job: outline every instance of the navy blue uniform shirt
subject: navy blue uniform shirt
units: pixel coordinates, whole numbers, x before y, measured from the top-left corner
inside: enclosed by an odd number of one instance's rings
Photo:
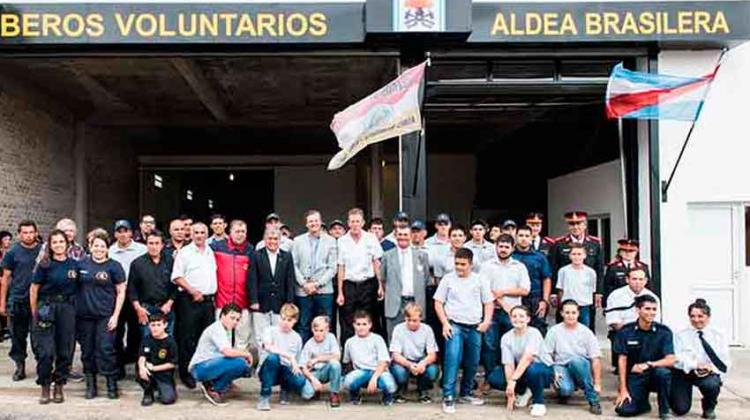
[[[44,261],[40,263],[34,271],[32,283],[41,285],[39,292],[39,300],[44,302],[44,299],[56,296],[60,296],[71,297],[76,295],[78,278],[78,263],[69,257],[62,261],[54,260]]]
[[[102,263],[96,263],[90,257],[79,262],[79,285],[76,304],[77,304],[77,317],[97,319],[111,317],[115,309],[116,293],[116,285],[125,282],[125,274],[121,265],[116,261],[109,259]]]
[[[541,297],[542,295],[542,281],[546,278],[551,278],[552,275],[549,263],[547,257],[542,253],[538,251],[534,251],[531,247],[528,252],[517,249],[513,253],[512,257],[525,265],[528,271],[530,279],[530,296]]]
[[[672,331],[666,326],[657,322],[653,322],[649,330],[643,330],[638,324],[638,320],[624,325],[621,330],[617,333],[613,346],[613,353],[620,355],[627,355],[627,371],[630,372],[634,364],[657,361],[662,359],[669,355],[674,354],[673,337]]]
[[[1,265],[3,269],[7,269],[11,271],[10,284],[8,295],[8,302],[25,300],[28,301],[31,282],[34,268],[36,264],[36,260],[40,252],[41,244],[37,244],[31,248],[27,248],[19,243],[15,243],[9,250],[3,258]]]

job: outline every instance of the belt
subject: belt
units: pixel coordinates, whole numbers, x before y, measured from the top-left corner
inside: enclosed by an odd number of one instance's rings
[[[415,297],[413,296],[401,296],[401,301],[404,302],[415,302]]]
[[[215,297],[215,294],[203,294],[203,302],[213,302]],[[184,296],[192,298],[190,297],[192,296],[188,293],[184,291],[181,292]]]
[[[74,298],[73,296],[59,295],[53,295],[51,296],[44,296],[41,300],[47,303],[60,303],[72,301]]]
[[[358,284],[373,280],[377,279],[374,277],[369,277],[367,278],[358,280],[356,279],[345,279],[345,281],[356,284]]]
[[[463,328],[474,329],[476,329],[477,328],[479,324],[470,324],[460,323],[452,320],[449,322]]]

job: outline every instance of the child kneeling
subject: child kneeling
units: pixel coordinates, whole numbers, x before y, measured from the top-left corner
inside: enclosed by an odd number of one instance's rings
[[[388,370],[390,359],[387,348],[383,339],[379,334],[371,333],[372,323],[370,315],[364,311],[359,311],[355,314],[353,323],[355,335],[346,341],[344,349],[343,364],[351,363],[354,369],[344,377],[344,385],[349,391],[351,402],[356,405],[361,404],[360,390],[365,387],[368,394],[374,394],[380,389],[383,393],[383,405],[388,406],[393,404],[394,399],[393,395],[398,389],[394,378]]]
[[[312,328],[313,336],[304,345],[300,359],[301,370],[316,392],[321,392],[324,383],[329,383],[330,390],[329,401],[331,407],[335,408],[340,406],[340,392],[342,376],[342,369],[340,361],[340,347],[335,335],[330,332],[329,320],[327,316],[318,316],[312,320]]]
[[[167,317],[161,313],[156,313],[149,316],[149,325],[150,335],[145,337],[141,344],[137,366],[138,370],[138,382],[144,390],[141,406],[151,406],[154,402],[154,392],[156,391],[159,402],[166,405],[175,403],[177,397],[174,378],[174,374],[177,364],[177,346],[175,340],[166,333]]]
[[[428,403],[432,402],[429,392],[438,376],[439,370],[436,364],[438,348],[434,333],[430,326],[421,322],[423,310],[419,304],[409,303],[404,310],[405,321],[394,328],[390,345],[390,349],[393,360],[390,369],[397,383],[399,389],[394,401],[398,403],[406,402],[403,395],[407,389],[409,378],[414,376],[417,380],[417,388],[419,395],[419,402]]]
[[[271,410],[270,399],[273,385],[281,385],[280,402],[283,406],[288,404],[288,392],[298,393],[303,399],[308,400],[314,396],[314,390],[303,374],[298,361],[302,348],[301,336],[292,329],[299,318],[299,310],[295,305],[287,303],[282,306],[280,312],[280,321],[279,325],[269,327],[265,330],[262,338],[261,359],[258,370],[259,378],[261,382],[260,398],[257,404],[257,409],[263,411]]]

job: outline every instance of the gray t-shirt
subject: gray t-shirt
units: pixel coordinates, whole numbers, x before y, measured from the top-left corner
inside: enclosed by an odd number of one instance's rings
[[[527,327],[526,332],[522,335],[517,335],[514,328],[503,335],[501,339],[501,352],[503,364],[518,364],[524,353],[529,352],[534,356],[534,361],[541,362],[548,365],[552,364],[548,352],[545,347],[543,338],[539,330],[533,327]]]
[[[321,342],[316,341],[314,337],[311,337],[304,345],[299,361],[300,364],[304,365],[310,360],[320,355],[339,354],[340,352],[340,348],[336,336],[329,332]],[[314,368],[321,368],[323,364],[322,362],[319,367],[317,364]]]
[[[390,362],[390,357],[385,342],[381,336],[371,332],[367,337],[360,337],[355,335],[346,341],[344,348],[343,363],[351,363],[355,369],[370,370],[375,370],[380,362]]]
[[[231,331],[227,331],[222,324],[220,320],[217,320],[203,331],[199,339],[198,344],[189,364],[188,370],[192,369],[194,365],[205,361],[224,357],[220,350],[227,348],[232,348],[231,343]]]
[[[300,355],[302,348],[302,341],[300,336],[296,331],[282,332],[280,326],[276,325],[267,328],[263,333],[262,341],[263,345],[260,351],[260,358],[258,370],[270,353],[266,348],[266,346],[273,345],[277,346],[279,350],[294,355],[296,360],[299,360]],[[281,358],[282,365],[291,366],[291,364],[286,358]]]
[[[422,323],[416,331],[410,330],[405,323],[401,323],[394,328],[390,344],[390,351],[398,353],[410,361],[415,362],[421,361],[430,352],[437,352],[438,348],[433,330],[429,325]]]
[[[448,319],[454,322],[471,325],[475,325],[482,322],[483,314],[483,304],[492,302],[494,298],[487,283],[482,281],[478,274],[472,272],[467,278],[459,278],[455,272],[451,272],[442,278],[434,295],[434,299],[444,303],[444,308]]]
[[[597,277],[596,272],[591,268],[584,265],[578,270],[570,264],[561,268],[558,272],[557,288],[563,291],[562,298],[563,301],[569,299],[575,300],[580,306],[593,305],[593,295],[596,291]]]
[[[545,339],[545,346],[549,353],[554,364],[560,365],[564,365],[570,362],[573,357],[584,357],[590,359],[599,358],[601,354],[600,346],[593,332],[587,327],[582,324],[578,323],[574,329],[567,328],[564,323],[559,323],[549,329]]]

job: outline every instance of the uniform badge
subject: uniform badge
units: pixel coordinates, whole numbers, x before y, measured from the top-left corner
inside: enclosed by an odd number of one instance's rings
[[[78,273],[76,270],[70,269],[72,270],[68,270],[67,274],[67,278],[73,280],[77,278],[78,277]]]
[[[144,353],[150,353],[150,348],[148,347],[144,347]]]
[[[158,358],[163,360],[164,359],[166,358],[167,354],[167,350],[165,349],[160,349],[158,353]]]
[[[109,274],[105,271],[100,271],[95,274],[95,279],[101,282],[105,282],[108,281],[109,277]]]

